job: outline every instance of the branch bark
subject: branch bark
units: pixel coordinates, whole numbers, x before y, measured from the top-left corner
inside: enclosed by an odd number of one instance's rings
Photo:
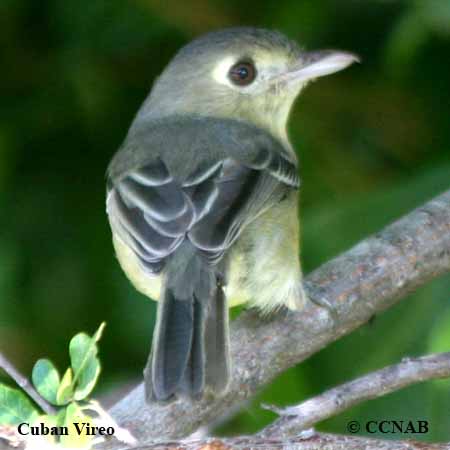
[[[271,437],[280,439],[294,436],[317,423],[333,416],[362,402],[383,396],[412,384],[418,383],[427,380],[450,377],[450,352],[435,354],[413,359],[406,358],[398,364],[390,366],[329,390],[298,405],[285,408],[279,408],[267,405],[264,407],[281,415],[278,419],[257,434],[263,438]]]
[[[321,433],[313,433],[307,437],[299,436],[288,439],[274,439],[248,436],[242,437],[215,439],[204,439],[184,441],[166,441],[130,447],[121,447],[117,450],[233,450],[256,449],[285,450],[287,449],[304,450],[407,450],[450,450],[450,443],[437,443],[433,444],[409,440],[405,441],[389,441],[358,436],[349,436]],[[16,428],[0,426],[0,450],[26,450],[26,443],[23,436],[18,435]]]
[[[371,317],[391,307],[407,294],[428,281],[450,270],[450,190],[422,206],[378,233],[361,242],[345,253],[325,264],[305,278],[305,287],[310,298],[329,302],[335,309],[337,318],[333,321],[328,311],[310,303],[301,313],[284,312],[277,315],[270,321],[264,321],[252,311],[246,311],[231,326],[231,352],[233,364],[232,383],[227,394],[221,398],[206,398],[197,402],[179,401],[167,406],[145,404],[143,386],[139,386],[115,405],[110,411],[120,425],[130,430],[141,442],[182,437],[187,436],[199,427],[216,419],[240,405],[286,369],[302,361],[325,346],[367,322]]]
[[[303,450],[379,450],[450,450],[450,443],[439,443],[433,444],[409,440],[407,441],[391,441],[363,437],[349,436],[320,433],[315,433],[311,437],[307,438],[298,437],[284,440],[278,439],[267,439],[251,437],[244,437],[224,439],[212,439],[187,442],[163,442],[156,444],[139,446],[126,450],[232,450],[257,449],[284,450],[288,449]]]

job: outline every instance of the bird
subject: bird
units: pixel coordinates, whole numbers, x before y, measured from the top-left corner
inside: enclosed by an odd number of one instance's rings
[[[123,142],[108,166],[106,206],[116,256],[125,274],[138,291],[158,302],[156,322],[150,354],[144,372],[146,401],[167,403],[184,397],[195,402],[207,393],[218,396],[225,394],[230,384],[232,363],[229,353],[229,307],[242,304],[257,308],[263,316],[279,309],[301,310],[308,300],[303,287],[299,251],[300,230],[298,212],[300,182],[297,155],[287,135],[288,116],[298,95],[311,80],[342,70],[358,60],[353,53],[336,50],[307,51],[279,31],[249,27],[236,27],[210,32],[195,39],[180,49],[155,81],[149,94],[138,111]]]

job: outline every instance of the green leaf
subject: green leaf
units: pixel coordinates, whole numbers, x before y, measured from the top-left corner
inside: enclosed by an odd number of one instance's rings
[[[100,363],[97,357],[98,349],[96,344],[100,338],[106,323],[102,323],[92,338],[85,333],[78,333],[71,341],[69,347],[72,368],[74,376],[73,375],[74,399],[81,400],[87,396],[91,392],[95,385],[100,372]]]
[[[64,405],[68,403],[72,400],[73,396],[73,373],[71,368],[68,368],[65,373],[62,379],[57,392],[56,401],[58,405]]]
[[[61,426],[65,426],[66,422],[67,411],[70,406],[72,403],[67,406],[67,407],[60,409],[56,416],[56,426],[63,427]]]
[[[99,376],[101,370],[100,363],[98,358],[92,358],[88,363],[85,368],[80,374],[75,391],[74,398],[79,401],[87,397],[92,391],[95,386]]]
[[[80,408],[78,404],[74,402],[69,404],[65,410],[65,414],[60,418],[63,419],[63,425],[66,426],[72,422],[73,423],[74,422],[77,415],[80,415]]]
[[[38,411],[24,393],[19,390],[11,388],[0,383],[0,425],[17,425],[24,422],[32,423],[39,415]]]
[[[46,359],[40,359],[35,363],[32,373],[32,380],[34,385],[41,396],[49,402],[53,404],[57,404],[57,394],[60,383],[60,377],[58,371],[50,360]]]

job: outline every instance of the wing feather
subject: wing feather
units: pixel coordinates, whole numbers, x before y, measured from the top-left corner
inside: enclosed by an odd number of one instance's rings
[[[204,159],[198,158],[198,153],[189,153],[192,143],[186,147],[186,153],[181,148],[177,153],[179,160],[175,166],[172,160],[164,161],[164,154],[146,159],[137,167],[114,176],[111,168],[109,180],[108,212],[112,228],[132,249],[146,268],[154,272],[163,269],[166,260],[186,238],[213,264],[218,263],[248,223],[281,198],[287,190],[299,187],[299,179],[296,166],[273,139],[263,135],[262,144],[241,157],[231,150],[228,154],[210,151]],[[124,164],[123,149],[120,153],[120,164]],[[225,138],[221,138],[217,145],[222,144]],[[177,131],[182,135],[183,127]]]

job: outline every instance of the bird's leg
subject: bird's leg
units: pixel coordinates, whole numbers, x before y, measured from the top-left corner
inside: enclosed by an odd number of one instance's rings
[[[316,287],[309,286],[308,292],[311,294],[306,296],[312,303],[319,307],[324,309],[328,312],[331,322],[332,328],[335,329],[339,320],[339,316],[336,307],[331,303],[330,303],[328,299],[322,295],[320,295],[320,290]]]

